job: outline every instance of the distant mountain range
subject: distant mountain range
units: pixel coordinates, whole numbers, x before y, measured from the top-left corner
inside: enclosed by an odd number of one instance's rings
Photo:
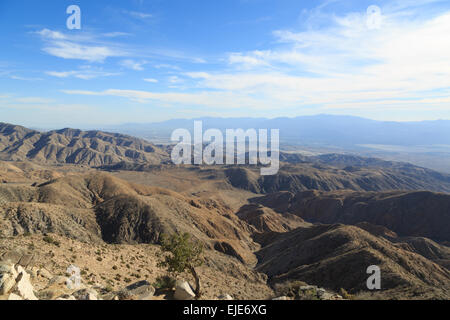
[[[63,163],[96,166],[115,163],[123,161],[154,163],[161,163],[162,158],[168,159],[167,153],[145,140],[115,133],[107,133],[99,131],[84,131],[76,129],[64,129],[45,132],[41,132],[10,124],[0,123],[0,160],[33,160],[41,163],[52,164]]]
[[[325,154],[314,156],[281,152],[280,159],[283,163],[278,174],[273,176],[260,176],[258,168],[254,166],[217,166],[209,167],[212,175],[222,177],[234,187],[257,193],[266,193],[282,191],[296,192],[310,189],[328,191],[346,189],[357,191],[414,190],[425,190],[439,192],[450,192],[450,175],[412,165],[408,163],[385,161],[380,159],[341,154]],[[64,129],[45,132],[41,132],[14,125],[0,123],[0,160],[27,161],[44,164],[74,164],[100,168],[106,170],[151,171],[156,166],[170,164],[170,148],[153,144],[145,140],[117,133],[110,133],[99,131],[84,131],[76,129]]]
[[[444,120],[413,122],[378,121],[352,116],[324,115],[304,116],[292,118],[277,118],[273,119],[261,118],[214,118],[178,119],[155,123],[139,124],[127,124],[105,127],[104,130],[123,133],[147,139],[156,143],[168,143],[173,129],[184,128],[192,132],[194,120],[202,120],[204,129],[215,128],[222,130],[239,128],[246,129],[252,128],[259,129],[280,129],[280,141],[282,150],[303,151],[318,153],[341,153],[345,152],[397,161],[405,161],[421,166],[450,173],[450,120]]]
[[[372,144],[411,146],[425,145],[450,145],[450,120],[445,120],[414,122],[407,122],[379,121],[351,116],[322,115],[304,116],[290,118],[276,118],[272,119],[262,118],[214,118],[176,119],[157,123],[139,124],[133,123],[107,127],[105,129],[117,131],[147,138],[165,136],[170,139],[170,134],[174,129],[181,128],[193,130],[193,120],[202,120],[204,129],[215,128],[223,130],[237,128],[247,129],[251,128],[260,129],[280,129],[280,138],[284,143],[307,144],[325,144],[342,146]]]

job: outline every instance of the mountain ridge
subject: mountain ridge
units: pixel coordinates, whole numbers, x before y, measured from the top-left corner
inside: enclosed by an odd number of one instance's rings
[[[118,133],[109,133],[96,130],[86,131],[68,128],[44,132],[28,129],[24,127],[4,123],[0,123],[0,160],[18,161],[29,160],[47,164],[67,163],[92,166],[110,164],[125,161],[147,163],[160,163],[168,159],[168,153],[145,140]]]

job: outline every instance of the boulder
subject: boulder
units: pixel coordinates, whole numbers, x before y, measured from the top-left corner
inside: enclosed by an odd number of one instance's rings
[[[23,300],[19,295],[12,293],[8,296],[8,300]]]
[[[73,293],[73,296],[78,300],[98,300],[98,293],[93,289],[89,288],[85,288],[77,291]]]
[[[120,300],[150,300],[153,296],[155,292],[155,288],[148,282],[144,280],[143,280],[130,285],[126,287],[118,293],[118,296]]]
[[[192,300],[196,297],[191,287],[188,282],[178,280],[176,283],[175,287],[176,289],[174,295],[174,299],[177,300]]]
[[[15,269],[13,264],[8,263],[4,263],[0,264],[0,295],[6,295],[12,290],[16,283],[16,279],[18,275],[18,273]]]
[[[325,289],[321,288],[317,289],[317,295],[320,299],[321,298],[327,293]]]
[[[17,271],[19,274],[16,280],[16,283],[14,288],[13,289],[13,293],[18,294],[22,299],[27,300],[38,300],[34,293],[34,289],[30,281],[30,276],[21,266],[17,266]]]
[[[234,300],[233,297],[228,294],[223,294],[219,296],[218,299],[219,300]]]
[[[43,300],[53,300],[64,295],[70,295],[72,292],[67,285],[68,283],[68,278],[63,276],[56,276],[51,278],[48,283],[44,290],[39,291],[39,298]]]

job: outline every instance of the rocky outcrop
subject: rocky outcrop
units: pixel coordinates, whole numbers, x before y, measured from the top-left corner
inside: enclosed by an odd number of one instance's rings
[[[195,299],[196,296],[193,291],[191,287],[187,281],[178,280],[176,283],[175,288],[174,299],[177,300],[191,300]]]
[[[397,191],[385,192],[362,192],[340,191],[333,192],[305,191],[294,194],[289,192],[276,193],[253,199],[252,201],[273,209],[278,212],[294,214],[308,222],[329,224],[340,223],[353,225],[364,222],[384,227],[394,232],[399,236],[425,237],[438,241],[450,241],[450,194],[445,194],[420,191],[414,192]]]
[[[255,227],[256,231],[261,233],[266,232],[287,232],[299,227],[309,225],[304,220],[299,217],[289,213],[278,213],[271,209],[258,204],[250,204],[242,207],[240,209],[236,214],[239,218]]]
[[[144,280],[137,282],[126,287],[118,292],[117,296],[119,300],[151,300],[155,292],[155,288],[147,281]]]
[[[15,265],[8,263],[0,263],[0,296],[8,296],[8,300],[39,300],[35,295],[33,286],[30,281],[30,275],[23,267],[19,265]]]
[[[428,260],[420,255],[400,248],[386,239],[376,237],[361,229],[353,226],[337,225],[319,225],[306,228],[299,228],[289,232],[277,235],[256,254],[259,261],[257,270],[267,274],[272,284],[290,280],[297,280],[335,290],[343,288],[352,293],[366,289],[367,268],[372,265],[376,265],[380,267],[382,274],[382,290],[404,287],[414,287],[441,288],[445,291],[450,290],[450,271]]]

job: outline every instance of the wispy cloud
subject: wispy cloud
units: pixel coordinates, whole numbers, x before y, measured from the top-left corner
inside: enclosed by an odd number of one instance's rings
[[[258,109],[271,107],[270,103],[267,102],[262,99],[256,99],[248,96],[230,92],[211,92],[205,91],[193,93],[167,92],[155,92],[135,90],[112,89],[101,91],[77,90],[62,90],[63,93],[74,95],[99,96],[112,96],[125,98],[135,102],[146,104],[154,102],[162,103],[162,105],[172,106],[176,105],[181,106],[196,106],[222,108],[234,108],[236,109],[243,108]]]
[[[127,68],[127,69],[131,69],[136,71],[140,71],[144,70],[144,68],[143,66],[149,62],[145,61],[137,61],[130,59],[125,59],[127,60],[122,60],[120,63],[121,66]]]
[[[70,36],[60,32],[47,29],[42,30],[37,32],[41,37],[45,43],[42,49],[45,52],[49,54],[60,58],[69,59],[83,60],[91,62],[101,62],[110,57],[122,57],[128,55],[126,51],[112,44],[104,43],[91,34],[85,33],[79,36]]]
[[[185,73],[197,82],[197,88],[237,92],[251,96],[263,97],[280,109],[295,105],[299,107],[317,106],[324,109],[379,108],[400,108],[421,106],[423,110],[441,107],[448,108],[447,99],[450,95],[450,87],[447,82],[450,77],[450,43],[447,38],[450,33],[450,12],[441,12],[430,15],[421,15],[421,8],[414,7],[406,12],[393,11],[381,8],[380,23],[379,28],[371,28],[368,22],[367,12],[354,12],[343,15],[325,14],[315,15],[320,20],[309,24],[322,26],[299,31],[291,30],[276,30],[272,33],[279,45],[269,50],[256,50],[245,52],[236,52],[228,55],[228,63],[236,68],[224,71],[202,72],[203,71]],[[436,89],[441,89],[440,94],[444,96],[436,99]],[[323,28],[322,19],[328,22]]]
[[[134,18],[142,19],[146,20],[147,19],[153,18],[153,14],[147,13],[148,12],[132,11],[125,11],[123,12],[129,15]]]
[[[144,82],[154,83],[158,83],[158,80],[153,78],[146,78],[142,80],[146,81]]]
[[[11,75],[10,78],[14,80],[29,81],[40,81],[44,80],[42,78],[32,77],[25,77],[21,76]]]
[[[48,75],[59,78],[68,78],[72,77],[85,80],[88,80],[96,78],[103,77],[115,76],[120,75],[120,73],[114,72],[107,72],[95,70],[87,69],[81,69],[83,70],[63,71],[50,71],[44,72]]]

